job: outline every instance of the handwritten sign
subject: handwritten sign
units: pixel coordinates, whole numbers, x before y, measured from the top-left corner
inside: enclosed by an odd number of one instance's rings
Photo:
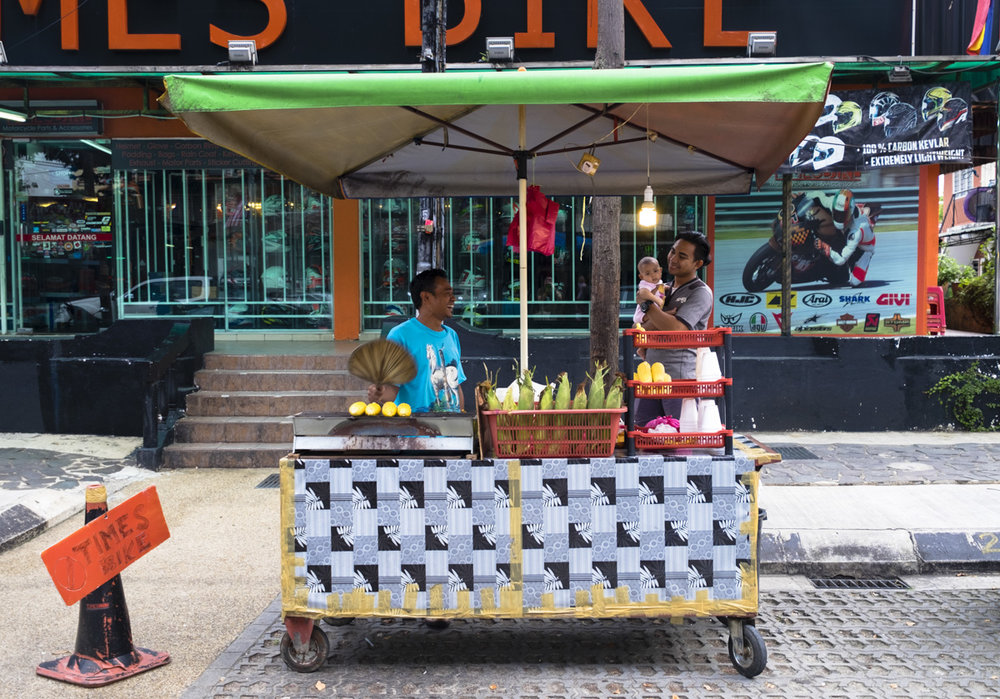
[[[169,538],[169,533],[162,511],[155,486],[151,486],[106,513],[42,552],[41,558],[66,605],[72,605],[105,582],[117,575],[129,565]]]

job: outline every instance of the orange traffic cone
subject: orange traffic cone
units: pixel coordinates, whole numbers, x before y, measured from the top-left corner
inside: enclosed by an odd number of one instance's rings
[[[75,652],[71,655],[39,664],[35,671],[40,675],[83,686],[102,686],[170,662],[169,653],[133,647],[130,622],[120,575],[117,575],[81,599]],[[89,485],[86,492],[85,524],[108,512],[106,488],[102,485]]]

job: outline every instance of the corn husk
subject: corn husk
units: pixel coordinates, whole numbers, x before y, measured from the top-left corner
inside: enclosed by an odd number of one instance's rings
[[[605,390],[605,380],[608,370],[608,365],[601,361],[595,362],[595,374],[591,379],[591,383],[587,403],[587,409],[604,409],[606,393]]]
[[[364,344],[353,351],[348,361],[348,372],[353,375],[376,385],[394,384],[399,385],[409,382],[416,376],[416,367],[413,357],[401,344],[385,339],[379,339]]]

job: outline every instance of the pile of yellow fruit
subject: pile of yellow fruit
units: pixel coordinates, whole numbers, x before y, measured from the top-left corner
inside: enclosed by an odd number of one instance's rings
[[[664,365],[660,362],[656,362],[651,365],[647,362],[643,361],[637,367],[632,380],[644,383],[666,383],[672,380],[670,375],[666,373]]]
[[[406,402],[398,404],[392,401],[388,401],[381,405],[376,402],[367,403],[363,401],[358,401],[350,405],[348,413],[352,416],[362,416],[360,415],[375,416],[382,415],[388,417],[398,416],[403,417],[407,417],[411,415],[412,411],[411,406]]]

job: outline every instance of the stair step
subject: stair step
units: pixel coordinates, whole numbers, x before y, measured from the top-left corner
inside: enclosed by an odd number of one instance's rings
[[[195,416],[187,416],[176,423],[175,439],[179,443],[281,443],[292,445],[294,434],[291,418],[286,417],[254,416],[203,417]]]
[[[349,374],[346,370],[306,369],[261,370],[245,369],[219,369],[201,370],[196,373],[195,381],[203,391],[283,391],[350,390],[356,391],[360,399],[364,397],[367,386],[366,382]]]
[[[305,355],[285,354],[224,354],[213,352],[204,355],[205,369],[288,370],[346,370],[349,355],[341,354],[309,354]]]
[[[352,403],[365,397],[356,390],[348,391],[278,391],[272,392],[250,391],[199,391],[188,396],[186,403],[186,415],[191,416],[258,416],[287,417],[304,411],[315,412],[345,412]]]
[[[291,443],[272,444],[264,443],[225,443],[185,444],[175,443],[163,448],[164,468],[178,469],[183,468],[276,468],[282,458],[291,452]]]

